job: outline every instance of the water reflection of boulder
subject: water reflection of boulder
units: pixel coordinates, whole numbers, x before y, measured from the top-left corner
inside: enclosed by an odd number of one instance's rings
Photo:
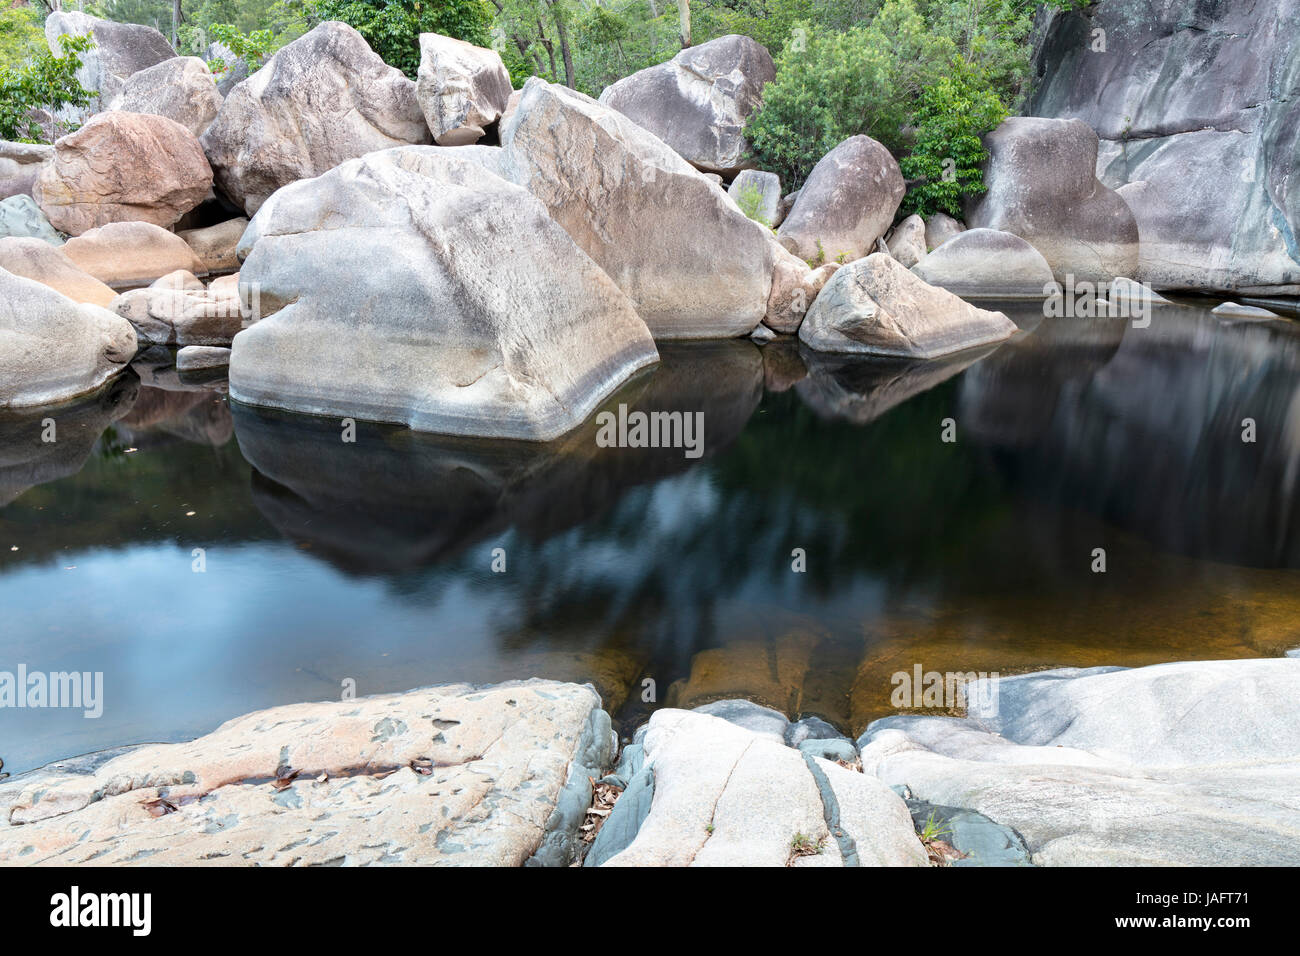
[[[286,537],[308,542],[340,567],[358,571],[390,571],[435,563],[454,556],[476,542],[512,528],[537,541],[582,522],[612,505],[626,489],[687,470],[699,459],[686,458],[683,448],[627,448],[598,446],[596,416],[563,438],[547,443],[479,440],[429,435],[386,426],[357,422],[354,442],[344,442],[340,421],[289,415],[235,405],[235,430],[243,455],[254,468],[252,493],[258,508]],[[703,412],[705,459],[733,443],[757,407],[763,388],[763,363],[756,345],[741,340],[660,347],[662,365],[634,379],[601,408],[607,410]]]
[[[188,391],[175,391],[157,387],[141,386],[135,405],[121,420],[125,438],[133,445],[144,448],[167,443],[166,438],[177,438],[194,443],[221,447],[233,436],[233,420],[224,395],[210,390]]]
[[[138,378],[128,373],[115,379],[99,391],[73,403],[36,409],[26,409],[22,415],[7,413],[0,418],[0,506],[10,503],[31,487],[79,473],[104,430],[131,410],[140,386]],[[45,441],[46,419],[53,419],[55,441]]]
[[[801,399],[822,418],[843,420],[860,425],[868,424],[914,396],[935,387],[986,356],[998,346],[965,351],[953,356],[935,360],[905,360],[864,356],[833,355],[804,349],[802,356],[809,374],[793,386]]]
[[[1045,323],[1030,339],[1012,345],[962,379],[959,408],[968,435],[995,451],[1001,470],[1028,494],[1067,510],[1074,507],[1099,516],[1166,549],[1214,560],[1262,566],[1300,566],[1300,540],[1296,499],[1300,470],[1300,336],[1290,323],[1225,324],[1200,308],[1157,307],[1149,328],[1121,327],[1114,345],[1109,330],[1080,350],[1077,368],[1064,349],[1055,361],[1037,361],[1035,339],[1042,335],[1073,334]],[[1053,383],[1054,402],[1044,395],[1044,378]],[[1249,420],[1254,423],[1255,441],[1245,441]]]
[[[1006,343],[997,353],[970,370],[965,379],[975,379],[976,385],[963,385],[962,396],[976,391],[982,398],[973,408],[962,403],[960,415],[961,428],[970,428],[983,439],[1002,445],[1033,444],[1042,430],[1051,426],[1060,392],[1085,385],[1091,376],[1113,359],[1131,323],[1127,318],[1045,319],[1028,335]],[[1133,330],[1136,335],[1147,330]]]

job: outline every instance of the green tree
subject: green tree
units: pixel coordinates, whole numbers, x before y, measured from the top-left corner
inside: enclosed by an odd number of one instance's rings
[[[332,20],[342,21],[357,29],[375,52],[388,63],[412,78],[416,76],[420,62],[419,33],[437,33],[454,37],[481,46],[490,46],[493,8],[486,0],[306,0],[303,9],[309,26]]]
[[[19,6],[11,0],[4,0],[0,10],[0,68],[11,68],[19,66],[46,47],[40,13],[32,6]]]
[[[939,210],[957,218],[962,216],[962,198],[984,193],[983,167],[988,155],[980,136],[998,125],[1006,117],[1006,108],[976,70],[959,57],[954,61],[951,74],[939,77],[922,91],[913,119],[916,133],[913,149],[900,161],[902,173],[911,184],[902,204],[904,213],[915,212],[927,217]]]
[[[47,47],[33,55],[23,66],[0,68],[0,139],[27,142],[52,142],[65,127],[56,121],[44,128],[33,116],[33,111],[44,109],[52,114],[65,107],[83,107],[89,105],[92,94],[82,86],[75,74],[82,64],[80,55],[94,46],[90,36],[61,36],[61,55],[56,56]]]

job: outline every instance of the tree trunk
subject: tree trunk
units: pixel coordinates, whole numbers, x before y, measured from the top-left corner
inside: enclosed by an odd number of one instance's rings
[[[690,0],[677,0],[679,14],[681,46],[684,50],[692,45],[691,38],[691,25]]]
[[[182,22],[182,0],[173,0],[172,9],[172,20],[171,43],[173,49],[179,50],[179,28]]]
[[[548,0],[551,6],[553,18],[557,29],[565,69],[566,85],[571,89],[575,88],[575,78],[572,53],[568,39],[567,32],[560,10],[555,3]]]

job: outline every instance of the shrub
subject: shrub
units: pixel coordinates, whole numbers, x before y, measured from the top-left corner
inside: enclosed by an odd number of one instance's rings
[[[54,113],[65,107],[86,107],[94,94],[82,86],[75,75],[81,64],[81,55],[94,45],[91,36],[60,36],[61,55],[55,56],[48,48],[34,54],[25,65],[14,68],[0,68],[0,139],[27,142],[50,142],[69,127],[57,123],[53,129],[44,129],[30,114],[35,110],[44,109]]]
[[[354,27],[383,60],[412,78],[416,76],[420,62],[419,33],[438,33],[486,47],[491,45],[492,6],[485,0],[307,0],[305,7],[308,20],[312,25],[331,20],[342,21]]]
[[[758,185],[752,184],[742,187],[737,198],[737,205],[748,218],[770,229],[772,224],[762,211],[764,196],[762,189]]]
[[[998,98],[960,58],[954,65],[952,74],[937,79],[922,91],[913,119],[916,131],[913,149],[899,161],[903,176],[912,184],[902,203],[902,211],[928,217],[938,210],[960,218],[962,197],[982,194],[986,188],[983,182],[983,167],[988,155],[981,141],[981,135],[998,125],[1006,115],[1006,109]]]

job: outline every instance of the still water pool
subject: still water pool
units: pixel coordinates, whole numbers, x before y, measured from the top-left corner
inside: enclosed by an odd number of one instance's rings
[[[1142,330],[1123,320],[1039,319],[1037,311],[1009,310],[1026,331],[1006,345],[945,362],[917,364],[817,356],[786,342],[760,347],[747,341],[663,346],[663,364],[632,382],[605,407],[704,413],[704,456],[678,450],[600,447],[595,422],[550,445],[452,440],[360,423],[354,443],[342,442],[340,423],[230,406],[220,382],[184,381],[154,352],[106,391],[75,406],[0,420],[0,670],[103,672],[103,716],[90,720],[73,710],[0,709],[0,755],[10,773],[102,747],[194,737],[239,714],[279,703],[339,697],[348,680],[364,695],[442,682],[541,676],[594,682],[627,728],[652,709],[744,695],[794,714],[818,714],[854,734],[890,709],[891,675],[912,669],[1009,672],[1055,667],[1276,655],[1300,644],[1300,335],[1292,321],[1226,323],[1198,307],[1166,306]],[[59,441],[40,441],[42,420],[56,418]],[[503,549],[506,572],[493,572],[494,549]]]

